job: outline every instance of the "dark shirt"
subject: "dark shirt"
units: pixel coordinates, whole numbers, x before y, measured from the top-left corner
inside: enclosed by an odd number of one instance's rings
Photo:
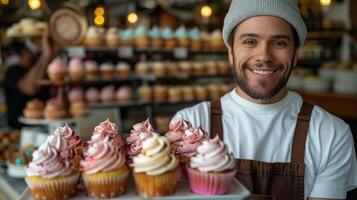
[[[18,86],[20,80],[25,76],[29,69],[25,69],[18,66],[12,66],[5,71],[4,82],[4,86],[5,100],[7,108],[7,115],[8,125],[14,128],[18,129],[23,126],[18,120],[19,117],[22,116],[23,109],[24,109],[27,102],[33,98],[37,98],[43,101],[47,100],[49,97],[49,93],[48,88],[41,88],[36,95],[32,96],[28,96],[21,91]],[[41,79],[41,77],[38,78]]]

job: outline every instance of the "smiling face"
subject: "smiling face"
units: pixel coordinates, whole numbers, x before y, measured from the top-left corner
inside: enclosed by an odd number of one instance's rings
[[[235,78],[238,86],[236,90],[238,94],[244,98],[254,102],[263,104],[276,102],[280,100],[286,95],[287,91],[285,85],[291,73],[292,68],[297,62],[297,52],[294,46],[293,28],[285,21],[279,18],[271,16],[256,16],[248,19],[240,23],[232,34],[233,39],[232,46],[228,47],[229,53],[229,59],[234,71]]]

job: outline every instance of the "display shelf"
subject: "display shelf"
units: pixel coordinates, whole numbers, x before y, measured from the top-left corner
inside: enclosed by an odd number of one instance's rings
[[[338,116],[344,118],[353,119],[357,119],[357,94],[353,95],[341,94],[330,92],[310,92],[299,90],[294,90],[298,93],[303,97],[303,99],[310,103],[317,105]]]
[[[176,106],[184,105],[188,105],[197,103],[200,101],[190,101],[170,102],[166,101],[164,102],[144,101],[129,101],[125,102],[111,102],[107,103],[103,102],[99,103],[89,103],[88,106],[90,109],[94,109],[113,108],[125,108],[132,107],[149,106],[153,106],[157,107],[162,106],[173,106],[178,105]]]

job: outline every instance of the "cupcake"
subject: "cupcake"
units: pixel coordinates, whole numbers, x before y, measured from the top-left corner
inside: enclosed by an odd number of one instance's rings
[[[84,65],[81,59],[79,58],[74,58],[69,61],[69,70],[68,68],[69,73],[69,77],[71,82],[76,82],[74,83],[80,82],[82,81],[85,75],[85,72]]]
[[[183,47],[185,48],[189,47],[189,40],[187,31],[185,25],[184,27],[183,25],[176,29],[176,30],[174,34],[177,41],[177,43],[179,47]]]
[[[150,70],[149,63],[145,61],[141,61],[137,63],[136,64],[135,69],[135,73],[138,75],[145,75],[150,72]]]
[[[88,60],[84,62],[85,72],[85,78],[89,80],[92,79],[94,79],[98,77],[98,71],[99,73],[98,66],[98,65],[96,61],[92,60]]]
[[[55,59],[48,65],[47,72],[48,76],[51,82],[56,85],[60,85],[64,84],[65,78],[65,77],[67,74],[67,66],[59,59]]]
[[[101,76],[102,78],[107,79],[113,78],[114,72],[114,67],[112,63],[102,63],[99,67]]]
[[[208,87],[209,95],[210,99],[215,99],[220,97],[221,95],[221,91],[218,85],[216,84],[212,84],[208,85]]]
[[[210,36],[210,40],[211,50],[215,51],[219,51],[224,49],[225,47],[225,46],[222,35],[221,31],[218,29],[217,29],[213,31]]]
[[[164,63],[161,61],[156,61],[152,63],[152,71],[154,75],[159,76],[164,76],[166,73],[166,69]]]
[[[208,134],[200,127],[193,129],[191,123],[187,121],[182,119],[177,119],[179,120],[172,121],[169,126],[169,131],[165,135],[168,139],[172,148],[172,152],[179,157],[180,162],[184,165],[189,162],[190,158],[197,154],[197,147],[204,141],[208,139]]]
[[[162,35],[161,36],[164,40],[163,48],[168,49],[172,49],[176,47],[176,40],[172,31],[170,27],[165,27],[162,32]]]
[[[86,116],[88,112],[87,109],[87,105],[85,101],[81,100],[76,100],[78,101],[74,101],[70,103],[70,109],[69,111],[72,117],[78,118]]]
[[[195,96],[194,87],[192,86],[184,86],[180,89],[182,89],[182,96],[184,101],[189,102],[193,101],[195,100]]]
[[[156,25],[154,26],[153,26],[151,30],[148,32],[150,33],[148,33],[151,39],[151,47],[154,48],[161,48],[163,44],[163,39],[162,41],[161,34],[159,29]]]
[[[112,102],[115,98],[115,90],[114,86],[110,85],[108,86],[107,86],[103,88],[102,89],[100,94],[100,98],[102,102]]]
[[[210,51],[211,49],[211,37],[210,33],[209,33],[206,31],[201,31],[201,36],[203,43],[202,41],[202,46],[201,50],[202,49],[205,51]]]
[[[197,76],[202,76],[206,74],[206,69],[204,63],[201,61],[194,61],[193,63],[192,61],[193,74]]]
[[[206,67],[207,75],[212,75],[210,76],[217,75],[217,67],[216,62],[212,60],[209,60],[205,62]]]
[[[93,87],[92,87],[88,89],[87,88],[85,95],[87,102],[91,103],[95,103],[100,101],[100,94],[99,90]]]
[[[107,30],[105,38],[107,46],[110,47],[115,47],[119,46],[120,42],[118,35],[119,30],[115,27],[111,27]]]
[[[143,141],[142,147],[142,151],[138,155],[133,158],[133,162],[131,166],[133,167],[133,174],[137,191],[141,197],[147,198],[159,196],[167,196],[171,195],[175,192],[177,184],[179,180],[180,176],[180,166],[178,160],[175,155],[171,154],[170,144],[166,137],[160,136],[157,133]]]
[[[80,100],[84,100],[84,93],[82,88],[80,87],[73,87],[75,88],[71,88],[68,94],[68,98],[69,102],[79,101]]]
[[[179,64],[180,72],[184,73],[188,75],[190,75],[192,72],[192,67],[190,62],[186,61],[180,61]]]
[[[128,161],[131,162],[133,157],[138,155],[141,152],[142,148],[142,141],[150,137],[154,134],[154,131],[151,124],[150,125],[149,118],[144,121],[140,123],[135,124],[130,132],[131,132],[129,136],[129,137],[126,138],[126,150],[128,158]]]
[[[71,160],[64,158],[66,157],[61,156],[61,152],[59,150],[47,143],[43,143],[33,154],[33,160],[31,161],[26,169],[26,173],[27,175],[25,179],[27,184],[31,191],[33,198],[37,200],[44,199],[67,199],[75,195],[77,184],[80,174],[74,167]]]
[[[88,29],[88,30],[84,39],[84,44],[89,47],[95,48],[96,47],[102,46],[104,43],[104,35],[101,34],[101,30],[97,27],[93,26],[90,26]]]
[[[143,85],[138,88],[138,97],[140,101],[145,101],[143,102],[151,101],[152,97],[152,88],[150,86],[146,85]]]
[[[144,49],[148,47],[150,43],[150,39],[148,33],[148,32],[145,26],[139,25],[135,30],[134,43],[135,41],[135,47],[139,49]]]
[[[166,61],[165,63],[166,69],[168,75],[176,75],[180,72],[179,67],[177,63],[177,62],[170,61]]]
[[[174,87],[169,87],[168,90],[168,101],[173,103],[176,102],[180,102],[182,99],[182,93],[180,87],[172,86]]]
[[[125,78],[129,77],[130,73],[131,73],[131,69],[129,64],[125,62],[119,62],[116,64],[115,71],[116,77],[121,78]]]
[[[190,46],[189,44],[190,49],[194,51],[201,50],[202,46],[201,43],[202,45],[202,40],[200,32],[198,28],[196,27],[195,27],[191,29],[188,34],[190,41]]]
[[[204,101],[208,99],[208,92],[205,86],[200,85],[196,85],[195,87],[194,85],[194,90],[197,102],[198,101]]]
[[[23,111],[24,117],[30,119],[38,119],[43,117],[44,105],[44,103],[37,99],[34,99],[27,102],[24,110]]]
[[[132,46],[134,43],[134,30],[131,28],[127,28],[129,29],[125,29],[119,32],[120,44],[120,46]]]
[[[44,108],[44,113],[45,119],[47,119],[51,120],[64,118],[68,115],[67,114],[64,104],[63,106],[63,103],[56,99],[53,98],[46,102],[45,110]]]
[[[216,136],[215,138],[203,142],[197,149],[197,155],[191,158],[190,162],[187,166],[188,177],[191,191],[197,194],[202,195],[221,195],[229,192],[230,188],[233,183],[236,171],[235,166],[235,161],[233,156],[229,153],[225,144]]]
[[[153,100],[156,102],[165,102],[167,99],[167,94],[168,96],[167,91],[167,86],[161,85],[155,85],[153,88]]]
[[[116,100],[119,102],[126,102],[131,100],[133,95],[132,96],[132,91],[130,87],[128,86],[122,86],[118,88],[115,95],[116,95]]]
[[[124,146],[118,132],[118,127],[108,120],[107,120],[96,127],[90,141],[84,154],[84,159],[80,163],[82,175],[87,192],[90,197],[99,198],[110,198],[118,196],[124,193],[128,183],[129,171],[126,163]]]

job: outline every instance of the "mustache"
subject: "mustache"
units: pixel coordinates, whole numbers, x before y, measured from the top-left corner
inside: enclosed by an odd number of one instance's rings
[[[274,64],[270,62],[263,62],[261,63],[255,63],[251,64],[245,63],[243,65],[244,68],[248,68],[253,67],[260,68],[264,67],[278,69],[276,68],[281,68],[284,66],[281,64]]]

